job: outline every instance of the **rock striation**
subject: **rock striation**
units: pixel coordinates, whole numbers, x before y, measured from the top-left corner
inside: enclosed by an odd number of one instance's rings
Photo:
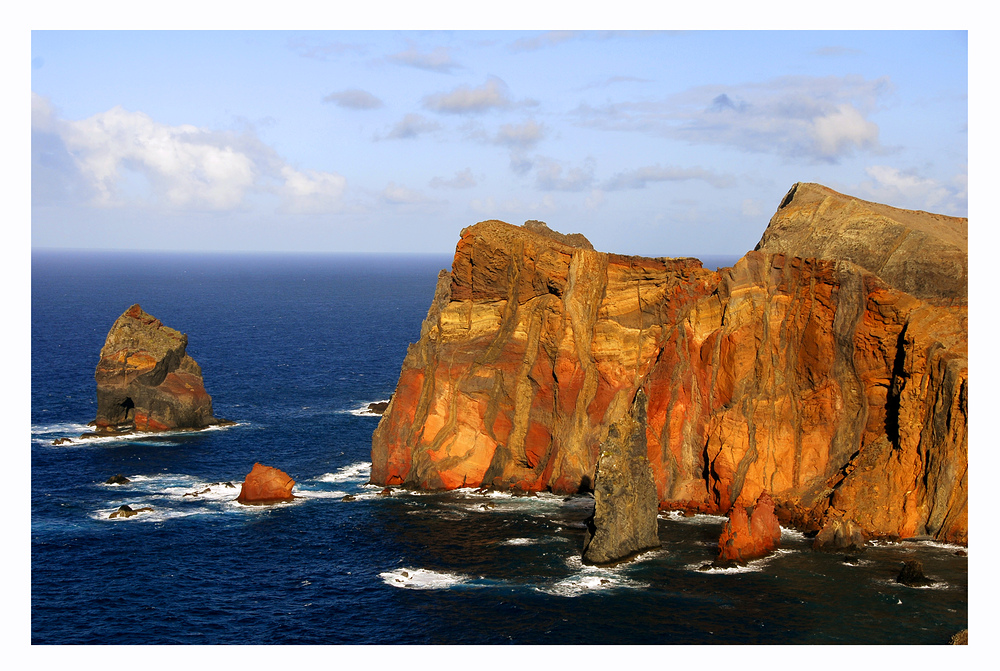
[[[781,534],[780,526],[774,511],[774,502],[765,491],[758,498],[750,513],[742,506],[734,506],[730,509],[728,517],[719,541],[719,552],[716,563],[722,565],[735,563],[743,564],[753,559],[764,557],[779,547]]]
[[[595,511],[587,523],[582,560],[586,564],[606,565],[618,563],[646,550],[660,547],[657,529],[658,499],[651,469],[648,462],[646,441],[645,408],[646,400],[643,390],[639,389],[630,411],[610,428],[607,439],[601,447],[594,486]]]
[[[98,406],[96,419],[92,424],[100,434],[140,431],[161,431],[183,429],[201,429],[212,425],[228,423],[213,416],[211,396],[205,390],[200,367],[186,352],[187,336],[164,325],[135,304],[123,313],[112,326],[102,350],[95,374]]]
[[[696,259],[635,257],[598,252],[575,236],[557,236],[492,220],[463,229],[450,272],[442,271],[419,341],[408,348],[393,400],[372,437],[372,483],[426,489],[477,487],[573,493],[592,488],[603,443],[643,390],[647,455],[661,508],[720,514],[752,505],[767,491],[783,524],[817,534],[817,546],[836,549],[872,539],[921,536],[967,544],[968,450],[967,220],[868,203],[814,184],[796,184],[782,201],[758,245],[731,268],[708,271]]]
[[[236,500],[240,503],[250,505],[268,504],[291,501],[294,497],[292,492],[295,482],[287,473],[276,468],[256,463],[246,477]]]

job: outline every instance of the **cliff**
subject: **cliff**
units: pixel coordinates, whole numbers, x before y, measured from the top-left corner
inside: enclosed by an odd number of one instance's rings
[[[647,451],[661,507],[725,514],[735,505],[750,506],[767,490],[783,523],[819,533],[827,546],[846,538],[931,536],[940,540],[967,543],[967,220],[867,203],[813,184],[796,184],[782,202],[758,245],[731,268],[710,272],[694,259],[642,258],[597,252],[577,237],[560,237],[491,220],[462,230],[451,272],[442,271],[419,341],[408,349],[395,394],[372,439],[372,483],[430,489],[482,486],[571,493],[592,488],[600,449],[612,425],[626,414],[637,391],[643,389]]]
[[[98,407],[96,420],[92,423],[99,433],[117,433],[135,430],[158,431],[181,429],[199,429],[226,422],[213,417],[212,401],[204,386],[200,367],[186,352],[187,336],[164,325],[135,304],[123,313],[110,329],[95,372]]]

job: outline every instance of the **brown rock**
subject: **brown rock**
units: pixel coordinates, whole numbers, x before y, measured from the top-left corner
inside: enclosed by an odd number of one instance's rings
[[[119,509],[109,515],[109,519],[124,518],[128,518],[143,512],[149,512],[153,511],[153,507],[148,507],[136,508],[134,509],[127,505],[121,505]]]
[[[774,511],[774,502],[765,491],[758,498],[749,516],[747,510],[742,506],[737,505],[730,510],[728,520],[719,539],[719,552],[716,562],[720,564],[735,563],[745,563],[753,559],[766,556],[779,547],[781,534],[779,523]]]
[[[660,547],[657,518],[658,513],[656,488],[647,458],[646,431],[644,412],[646,400],[643,392],[640,388],[629,413],[610,428],[606,441],[602,444],[594,486],[595,510],[587,524],[582,559],[585,564],[607,565],[621,562],[643,551]]]
[[[187,336],[162,324],[159,320],[145,313],[137,303],[120,316],[108,333],[95,374],[98,404],[97,417],[94,423],[97,435],[133,431],[160,431],[180,429],[199,429],[223,422],[213,416],[211,398],[204,388],[200,367],[186,352]]]
[[[939,275],[953,273],[967,220],[872,205],[815,185],[800,184],[785,198],[758,247],[730,268],[708,272],[697,260],[630,257],[598,252],[528,228],[491,220],[463,229],[450,273],[442,271],[419,341],[408,349],[393,401],[373,436],[371,483],[433,489],[482,486],[570,494],[591,489],[601,444],[641,387],[644,392],[647,454],[661,507],[725,515],[735,506],[749,507],[766,490],[789,526],[818,532],[819,543],[863,546],[867,538],[927,536],[951,542],[967,543],[968,382],[967,311],[963,281],[936,285]],[[918,239],[942,259],[941,272],[911,242]],[[910,249],[918,260],[908,266],[900,250]],[[871,256],[856,255],[863,243],[872,245]]]
[[[968,645],[968,631],[969,630],[965,629],[952,636],[949,642],[952,645]]]
[[[243,504],[267,504],[290,501],[294,498],[292,492],[295,482],[288,474],[276,468],[255,463],[251,471],[246,477],[236,500]]]

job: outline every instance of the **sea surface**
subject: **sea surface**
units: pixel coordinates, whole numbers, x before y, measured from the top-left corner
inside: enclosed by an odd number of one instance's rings
[[[364,408],[392,394],[408,344],[416,341],[440,271],[451,258],[418,256],[242,255],[34,252],[31,270],[31,642],[41,644],[942,644],[968,624],[968,558],[955,547],[926,541],[873,545],[852,565],[842,555],[811,552],[808,539],[793,530],[783,531],[781,552],[740,569],[698,571],[714,558],[723,517],[665,515],[658,521],[662,547],[614,569],[580,564],[584,521],[594,506],[590,497],[479,495],[469,489],[446,493],[402,492],[379,498],[380,487],[369,485],[371,435],[379,420]],[[237,425],[208,431],[87,440],[54,446],[55,439],[79,437],[96,414],[94,371],[106,335],[116,318],[134,303],[189,337],[188,353],[200,364],[217,415]],[[239,485],[256,461],[280,468],[297,480],[294,502],[264,508],[236,504]],[[920,559],[934,587],[910,588],[893,582],[903,560]],[[127,519],[108,519],[121,504],[154,509]],[[103,483],[119,472],[132,481],[124,486]]]

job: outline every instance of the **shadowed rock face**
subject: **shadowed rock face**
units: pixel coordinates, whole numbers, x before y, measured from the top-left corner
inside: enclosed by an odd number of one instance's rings
[[[602,565],[616,563],[649,549],[660,547],[657,528],[658,498],[647,456],[645,413],[646,398],[640,388],[630,411],[610,428],[607,439],[601,447],[594,487],[595,508],[593,516],[589,519],[582,558],[585,563]]]
[[[450,274],[443,271],[419,341],[408,349],[394,397],[373,437],[372,483],[432,489],[478,486],[574,493],[593,484],[600,450],[614,424],[627,414],[638,389],[644,390],[647,454],[661,507],[725,514],[735,505],[749,507],[767,490],[781,522],[848,546],[859,539],[926,535],[953,542],[967,543],[967,312],[964,280],[940,286],[922,274],[932,259],[910,264],[899,254],[913,234],[883,235],[895,209],[859,201],[816,185],[798,184],[783,201],[757,251],[749,252],[732,268],[708,272],[697,260],[631,257],[602,253],[524,228],[489,220],[463,230]],[[896,223],[953,249],[965,235],[967,220],[900,210]],[[813,239],[861,237],[873,230],[873,258],[817,258]],[[822,254],[851,256],[830,243]],[[950,274],[955,254],[940,252]],[[782,242],[785,228],[798,242]]]
[[[161,431],[177,429],[198,429],[220,423],[213,415],[211,398],[205,390],[200,367],[186,352],[187,336],[162,324],[159,320],[146,313],[136,304],[129,308],[113,325],[102,348],[96,372],[98,411],[94,424],[99,432],[139,430],[144,431]]]

